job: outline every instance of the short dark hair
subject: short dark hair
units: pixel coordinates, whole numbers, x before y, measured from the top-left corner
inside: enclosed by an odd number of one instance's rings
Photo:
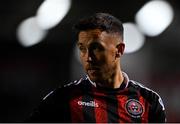
[[[94,15],[81,19],[78,23],[74,25],[74,29],[76,30],[76,35],[78,35],[80,31],[83,31],[91,29],[99,29],[103,31],[106,31],[108,33],[119,33],[121,36],[123,40],[123,35],[124,29],[121,21],[115,17],[107,13],[95,13]]]

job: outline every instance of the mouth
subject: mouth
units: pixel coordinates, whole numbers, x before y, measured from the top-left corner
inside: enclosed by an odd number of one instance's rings
[[[92,64],[93,63],[87,63],[86,68],[87,73],[91,75],[95,75],[93,76],[98,75],[96,74],[100,71],[100,67],[96,64],[98,63],[94,64],[96,63]]]
[[[91,66],[87,68],[88,72],[90,70],[96,70],[96,71],[100,70],[100,68],[93,66]]]
[[[100,70],[100,69],[96,67],[92,67],[87,69],[88,73],[92,75],[96,75]]]

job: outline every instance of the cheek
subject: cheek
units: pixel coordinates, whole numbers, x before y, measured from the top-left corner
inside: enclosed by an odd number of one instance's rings
[[[108,71],[112,70],[112,68],[114,68],[116,64],[115,61],[115,57],[111,54],[107,55],[103,58],[105,59],[101,59],[104,61],[102,62],[105,70]]]
[[[101,61],[105,63],[110,64],[113,62],[115,57],[114,52],[106,52],[99,57]]]
[[[86,63],[87,65],[86,61],[85,56],[80,55],[79,57],[80,59],[81,65],[82,65],[85,70],[86,68]]]
[[[102,64],[107,62],[107,61],[105,53],[99,53],[101,54],[96,54],[96,58],[99,62],[100,63]]]
[[[112,51],[111,49],[108,55],[108,58],[109,62],[114,62],[116,58],[116,51],[113,49]]]

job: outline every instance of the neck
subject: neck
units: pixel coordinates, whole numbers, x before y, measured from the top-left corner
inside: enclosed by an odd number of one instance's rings
[[[113,89],[118,88],[121,86],[121,85],[124,79],[121,69],[120,71],[119,69],[118,74],[117,72],[114,78],[114,81],[110,83],[110,87],[115,88]]]
[[[113,73],[111,77],[109,77],[106,81],[102,81],[107,83],[100,83],[100,86],[105,87],[113,88],[114,89],[119,88],[122,83],[124,79],[122,72],[119,66],[114,73],[114,75]]]

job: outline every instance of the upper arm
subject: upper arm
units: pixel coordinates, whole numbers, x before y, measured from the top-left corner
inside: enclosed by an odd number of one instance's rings
[[[149,114],[149,122],[162,122],[160,123],[166,122],[166,119],[165,108],[161,98],[158,94],[152,94],[154,95],[152,100],[153,100],[151,104],[152,104],[150,113]]]

